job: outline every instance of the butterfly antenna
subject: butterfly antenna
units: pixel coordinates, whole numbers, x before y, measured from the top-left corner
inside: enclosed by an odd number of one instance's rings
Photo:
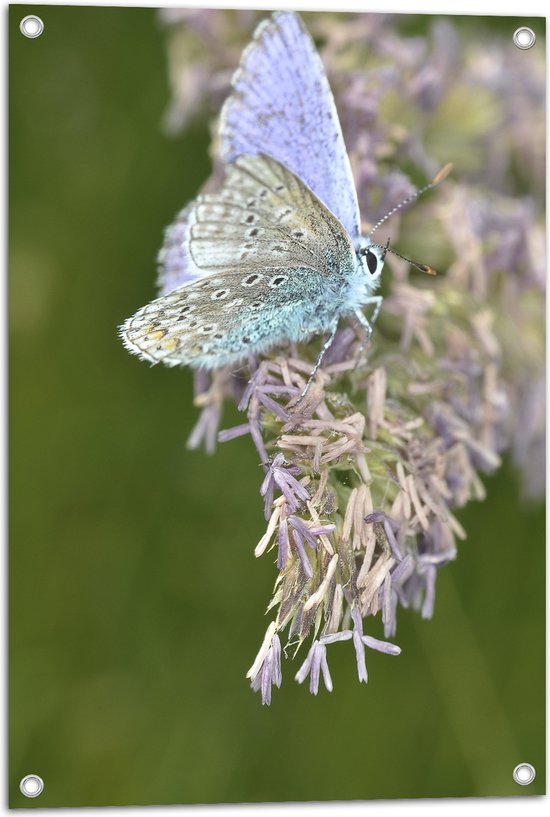
[[[406,198],[393,208],[381,219],[377,222],[371,230],[369,236],[371,235],[394,214],[399,210],[416,199],[424,193],[436,186],[446,178],[451,171],[453,166],[449,163],[442,168],[436,175],[431,182],[408,197]],[[397,255],[398,254],[391,250],[390,251]],[[417,267],[422,265],[413,265]]]
[[[385,257],[388,252],[406,261],[421,272],[434,276],[438,274],[432,266],[418,263],[390,248],[389,245],[390,240],[389,237],[385,246],[376,244],[370,245],[376,247],[382,250],[382,261],[384,261]]]

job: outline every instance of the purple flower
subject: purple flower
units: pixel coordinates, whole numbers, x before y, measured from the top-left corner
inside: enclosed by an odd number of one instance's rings
[[[254,691],[261,691],[262,704],[271,705],[271,689],[273,685],[280,688],[282,682],[281,663],[281,649],[280,640],[275,628],[274,621],[268,629],[261,648],[252,667],[247,674],[251,681],[251,686]]]
[[[305,575],[310,579],[313,575],[313,570],[304,546],[306,541],[315,551],[317,548],[317,538],[322,535],[326,535],[335,530],[335,525],[331,524],[322,526],[308,527],[302,519],[296,516],[292,515],[288,517],[288,523],[293,527],[292,535]]]
[[[367,683],[368,679],[365,656],[365,646],[378,651],[393,655],[399,655],[401,652],[401,648],[395,645],[374,638],[363,634],[363,620],[357,608],[353,606],[351,614],[354,625],[353,634],[353,641],[355,649],[359,681]]]
[[[326,657],[326,645],[319,640],[315,640],[309,651],[306,659],[296,674],[295,679],[301,684],[310,674],[310,685],[309,689],[312,694],[317,695],[319,687],[319,681],[322,673],[323,680],[326,688],[330,693],[333,687]]]
[[[304,542],[298,530],[294,529],[292,532],[292,536],[302,567],[304,573],[307,578],[313,578],[313,568],[304,547]]]
[[[204,442],[205,448],[207,453],[212,454],[215,448],[221,414],[221,405],[214,403],[209,403],[202,411],[198,420],[187,441],[187,447],[192,450],[197,448]]]
[[[277,567],[279,571],[283,570],[287,563],[289,556],[290,549],[288,527],[286,515],[279,520],[278,550]]]
[[[250,433],[250,423],[245,423],[231,428],[222,430],[218,434],[218,442],[226,442],[244,435]]]
[[[365,517],[365,522],[372,524],[377,523],[383,523],[384,530],[388,541],[395,557],[400,561],[403,559],[394,531],[399,530],[399,524],[386,515],[383,511],[377,511],[370,514]]]
[[[297,466],[286,465],[283,454],[277,454],[268,469],[260,490],[260,494],[265,497],[264,509],[266,518],[269,518],[276,486],[286,499],[288,510],[292,513],[298,509],[299,505],[309,499],[309,494],[305,487],[298,482],[295,477],[301,472]]]
[[[397,627],[397,621],[396,617],[398,601],[404,604],[403,599],[402,584],[415,572],[415,559],[411,554],[407,554],[401,562],[395,567],[393,571],[387,574],[385,578],[384,583],[379,593],[379,603],[382,608],[382,619],[384,627],[384,634],[387,638],[395,636]]]
[[[317,547],[317,538],[322,535],[327,535],[335,530],[335,525],[331,524],[315,526],[310,527],[299,517],[293,515],[289,516],[288,521],[299,535],[302,540],[305,539],[315,550]]]

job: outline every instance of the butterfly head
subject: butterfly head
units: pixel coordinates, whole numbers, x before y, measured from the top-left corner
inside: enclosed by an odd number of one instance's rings
[[[358,242],[357,255],[361,270],[366,277],[368,283],[370,288],[377,288],[379,284],[384,263],[389,244],[389,240],[385,247],[379,245],[372,242],[370,238],[361,237]]]

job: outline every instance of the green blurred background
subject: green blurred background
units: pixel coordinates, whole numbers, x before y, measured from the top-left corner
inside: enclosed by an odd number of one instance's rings
[[[166,138],[158,125],[168,100],[164,33],[151,9],[15,6],[10,9],[10,693],[10,806],[36,807],[542,794],[545,786],[544,731],[544,508],[520,503],[520,482],[509,465],[487,483],[489,499],[458,514],[469,534],[458,559],[439,574],[435,619],[423,622],[417,613],[401,610],[397,640],[404,650],[399,659],[368,653],[369,685],[359,685],[350,645],[336,645],[329,655],[335,690],[314,697],[292,680],[300,662],[283,664],[283,686],[267,709],[244,679],[268,624],[263,614],[276,575],[272,555],[255,561],[252,551],[264,528],[256,452],[247,438],[222,445],[213,457],[185,450],[185,440],[195,420],[190,372],[148,367],[124,352],[115,326],[154,295],[155,258],[164,228],[209,174],[207,124],[197,125],[180,138]],[[39,773],[47,784],[41,798],[27,801],[17,789],[22,775]],[[31,41],[19,35],[19,19],[34,11],[44,19],[45,33]],[[511,771],[521,760],[535,764],[538,778],[528,789],[514,784]],[[226,409],[225,428],[239,420],[235,409]],[[515,20],[499,21],[508,37]],[[373,620],[372,634],[381,635],[380,621]]]

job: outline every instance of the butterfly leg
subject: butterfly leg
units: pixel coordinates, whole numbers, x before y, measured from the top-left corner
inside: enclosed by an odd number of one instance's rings
[[[374,309],[369,321],[368,322],[371,328],[372,333],[372,327],[376,321],[378,317],[381,307],[383,300],[383,296],[379,295],[375,295],[370,297],[366,302],[366,304],[375,304]],[[363,318],[364,318],[363,312],[361,313]]]
[[[383,299],[383,296],[373,296],[366,301],[366,304],[374,304],[375,306],[369,322],[360,308],[355,311],[355,315],[359,323],[366,330],[366,338],[362,341],[358,351],[357,358],[358,363],[361,354],[370,339],[373,330],[373,326],[379,314]]]
[[[383,297],[378,295],[379,296],[371,296],[365,303],[365,305],[374,304],[375,307],[369,321],[366,317],[361,309],[356,309],[354,314],[361,325],[367,332],[369,338],[372,333],[372,328],[378,317],[381,307],[383,301]]]
[[[338,326],[338,319],[336,319],[331,326],[330,333],[321,350],[315,365],[301,394],[296,403],[297,406],[305,396],[314,378],[316,373],[320,366],[324,356],[332,344],[335,337]]]

